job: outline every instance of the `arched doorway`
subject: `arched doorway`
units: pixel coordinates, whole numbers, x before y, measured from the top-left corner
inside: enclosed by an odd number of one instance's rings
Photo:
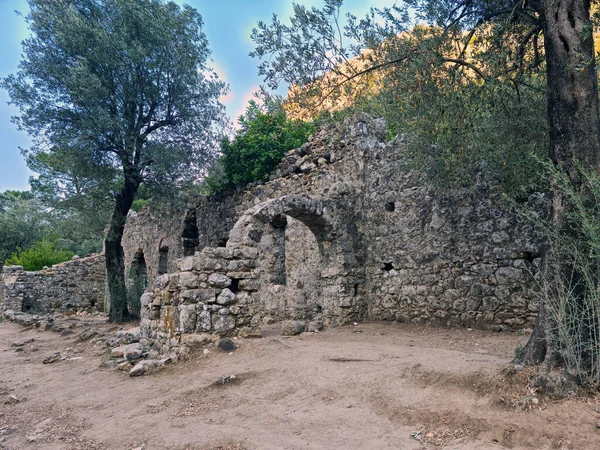
[[[344,252],[353,252],[347,245],[343,248],[338,239],[340,235],[336,230],[333,206],[329,206],[322,200],[303,195],[290,195],[258,204],[247,212],[235,223],[226,246],[231,248],[254,247],[258,249],[260,266],[260,291],[258,297],[264,314],[275,315],[279,318],[293,318],[310,319],[320,313],[326,323],[346,323],[364,314],[363,304],[358,297],[357,282],[350,274],[354,273]]]
[[[196,211],[195,209],[191,209],[186,212],[181,240],[182,240],[183,252],[183,256],[193,256],[199,243],[199,231],[197,226]]]
[[[169,247],[164,245],[159,248],[159,253],[158,268],[157,272],[158,276],[168,273],[169,257]]]

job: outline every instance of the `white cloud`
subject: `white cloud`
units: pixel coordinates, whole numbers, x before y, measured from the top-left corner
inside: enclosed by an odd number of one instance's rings
[[[218,79],[226,83],[230,84],[227,73],[220,64],[216,63],[213,59],[208,63],[208,67],[218,76]],[[235,100],[235,96],[233,92],[230,88],[226,94],[221,96],[220,101],[225,105],[230,105]]]
[[[260,89],[259,85],[255,85],[247,91],[241,99],[237,102],[238,108],[231,114],[231,118],[233,123],[234,128],[238,128],[239,126],[237,122],[238,117],[245,114],[247,106],[252,99],[259,104],[263,103],[261,99],[257,99],[254,95]]]

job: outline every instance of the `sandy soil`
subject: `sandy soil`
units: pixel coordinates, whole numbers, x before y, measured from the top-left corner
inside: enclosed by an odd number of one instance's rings
[[[105,360],[106,350],[52,332],[27,329],[7,322],[0,324],[0,449],[11,449],[424,449],[600,449],[600,429],[595,428],[600,416],[598,399],[580,398],[557,402],[529,396],[526,370],[510,375],[509,362],[518,338],[514,335],[398,325],[364,324],[286,338],[271,328],[262,339],[236,341],[240,348],[228,355],[212,345],[207,355],[200,349],[188,360],[151,375],[133,379],[121,371],[97,368]],[[42,364],[43,358],[58,351],[67,358],[51,364]],[[16,352],[11,342],[35,339]],[[235,375],[231,383],[219,384],[218,378]],[[3,404],[10,395],[16,395],[19,403]]]

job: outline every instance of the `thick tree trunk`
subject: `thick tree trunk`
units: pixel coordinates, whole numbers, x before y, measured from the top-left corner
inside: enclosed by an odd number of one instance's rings
[[[590,16],[590,2],[585,0],[542,0],[544,19],[544,41],[547,71],[547,103],[549,146],[549,155],[556,166],[561,167],[568,175],[572,184],[577,187],[582,183],[577,161],[585,167],[598,167],[600,148],[600,122],[598,112],[598,90],[594,56],[594,46]],[[535,364],[545,361],[544,367],[550,368],[558,352],[554,347],[556,341],[548,306],[542,303],[532,336],[518,356],[523,362]],[[551,250],[545,254],[544,279],[546,283],[562,283],[572,289],[575,270],[560,261],[550,261],[556,257]],[[571,229],[567,219],[568,208],[559,192],[554,191],[553,226],[558,230],[577,234],[577,230]],[[560,276],[564,280],[555,280]]]
[[[127,305],[127,292],[125,280],[125,275],[124,254],[122,246],[122,239],[126,221],[127,215],[131,207],[140,184],[140,177],[138,173],[132,170],[125,170],[125,178],[121,191],[117,194],[114,208],[110,223],[108,232],[105,239],[105,250],[107,277],[109,296],[109,320],[112,322],[123,322],[129,318],[129,313]]]
[[[590,12],[590,2],[583,0],[547,0],[543,2],[545,17],[544,40],[547,70],[547,107],[549,131],[549,152],[554,164],[561,164],[574,182],[579,178],[574,163],[576,159],[587,167],[598,167],[600,144],[600,125],[598,113],[598,90]]]

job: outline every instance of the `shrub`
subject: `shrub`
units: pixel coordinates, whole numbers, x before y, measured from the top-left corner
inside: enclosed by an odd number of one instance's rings
[[[51,266],[71,259],[74,254],[67,250],[57,248],[57,239],[54,237],[47,237],[25,250],[19,250],[6,260],[5,265],[21,265],[25,270],[32,271],[40,270],[46,266]]]
[[[148,204],[148,200],[142,199],[137,199],[133,201],[131,208],[132,211],[138,212],[142,209]]]
[[[287,151],[301,146],[316,129],[313,124],[299,120],[291,120],[287,118],[285,112],[281,106],[270,101],[268,106],[262,109],[253,100],[247,109],[246,114],[239,119],[240,128],[233,139],[226,138],[222,141],[221,150],[223,155],[216,167],[218,173],[208,177],[207,184],[217,190],[246,184],[253,181],[262,181],[267,179],[269,175]]]

